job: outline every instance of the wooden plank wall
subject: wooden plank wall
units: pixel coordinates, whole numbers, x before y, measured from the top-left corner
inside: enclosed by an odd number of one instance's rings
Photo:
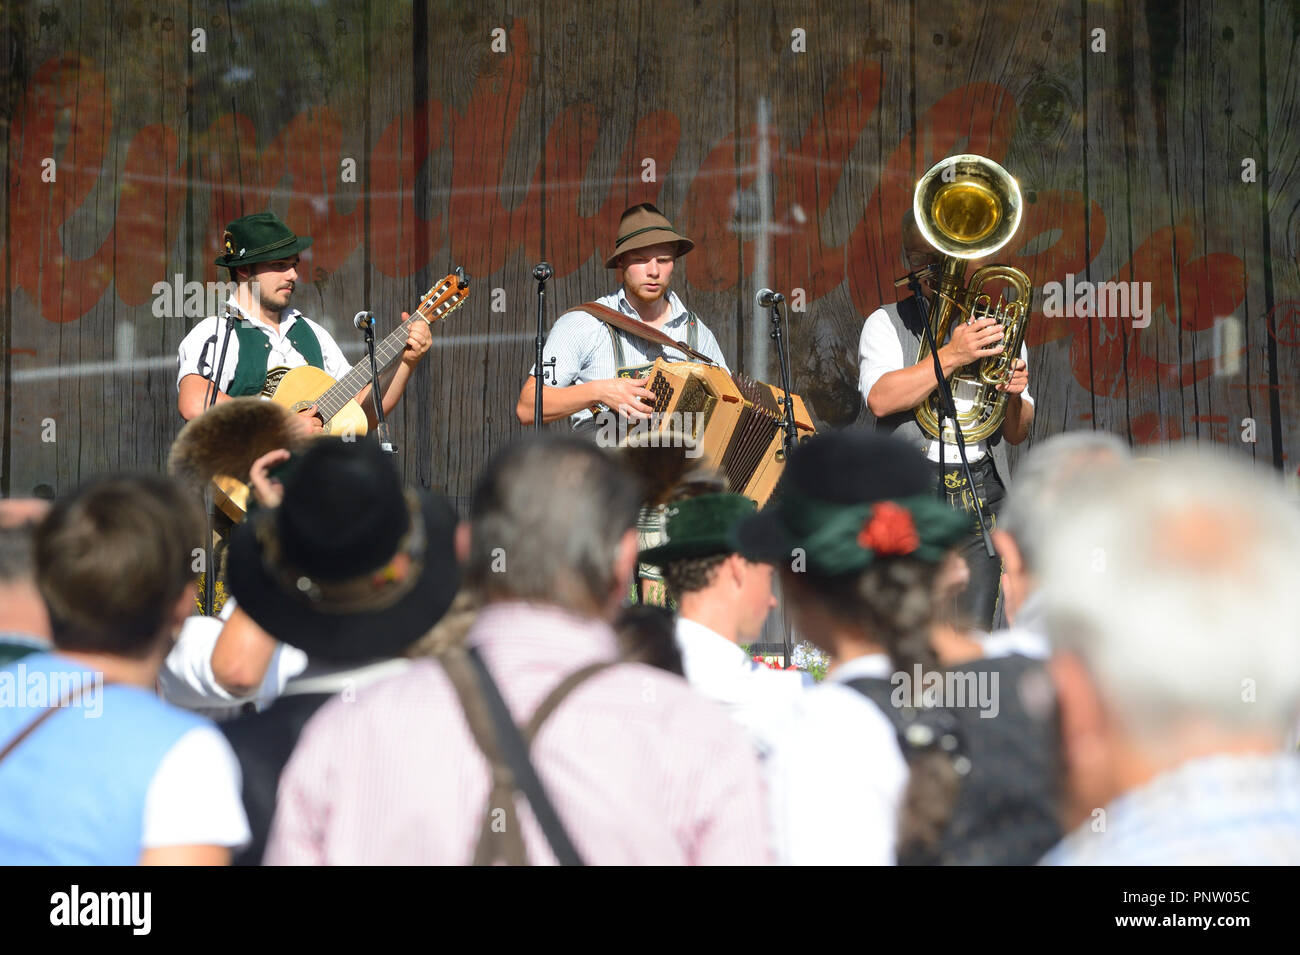
[[[806,307],[790,314],[794,380],[823,428],[868,420],[857,390],[856,346],[863,317],[890,297],[902,265],[898,224],[919,175],[941,156],[964,149],[996,157],[1020,179],[1026,200],[1022,232],[997,258],[1027,270],[1040,293],[1029,335],[1038,438],[1072,428],[1107,428],[1143,446],[1188,437],[1220,444],[1295,475],[1300,434],[1300,71],[1294,69],[1300,13],[1286,0],[1250,4],[928,0],[924,2],[555,0],[546,4],[287,0],[274,5],[140,0],[111,5],[22,2],[1,6],[3,228],[0,492],[54,494],[106,469],[161,468],[176,430],[174,349],[197,317],[158,314],[154,282],[217,280],[213,259],[226,220],[269,208],[315,240],[294,302],[355,348],[350,315],[368,307],[389,323],[457,263],[475,276],[471,301],[442,326],[393,423],[408,480],[464,498],[486,456],[520,430],[512,409],[531,360],[535,301],[529,268],[543,257],[556,265],[548,312],[612,290],[602,262],[620,211],[633,201],[655,201],[700,244],[679,266],[674,287],[714,330],[733,366],[770,381],[777,372],[752,295],[760,284],[800,293]],[[1130,317],[1043,315],[1042,286],[1074,279],[1150,283],[1151,324],[1135,328]],[[55,160],[55,181],[43,181],[43,159]]]

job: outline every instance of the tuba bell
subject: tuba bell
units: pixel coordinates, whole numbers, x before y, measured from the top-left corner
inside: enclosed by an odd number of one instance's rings
[[[964,279],[967,260],[990,255],[1007,244],[1019,227],[1023,204],[1017,182],[1000,164],[979,155],[965,154],[946,158],[929,169],[915,187],[913,209],[916,224],[926,242],[943,254],[935,294],[930,306],[930,322],[936,344],[946,343],[952,322],[993,318],[1003,327],[1003,352],[958,369],[950,379],[957,415],[957,425],[967,441],[983,440],[997,431],[1005,416],[1007,394],[996,387],[1009,381],[1026,333],[1032,288],[1027,274],[1008,265],[985,265]],[[928,434],[955,444],[952,419],[947,420],[940,435],[938,394],[934,391],[914,412],[919,424]],[[930,354],[927,340],[922,337],[917,361],[925,360]]]

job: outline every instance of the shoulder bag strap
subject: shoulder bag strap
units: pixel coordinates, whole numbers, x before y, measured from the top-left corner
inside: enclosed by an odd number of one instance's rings
[[[627,332],[635,337],[668,348],[672,348],[685,353],[697,360],[712,365],[716,364],[713,360],[688,345],[678,341],[659,330],[597,302],[588,302],[574,307],[572,311],[584,311],[609,325]]]
[[[74,703],[82,694],[86,688],[85,682],[68,691],[59,701],[48,707],[27,725],[0,750],[0,762],[2,762],[26,739],[47,720],[61,709]],[[101,684],[101,689],[110,683],[105,682]]]

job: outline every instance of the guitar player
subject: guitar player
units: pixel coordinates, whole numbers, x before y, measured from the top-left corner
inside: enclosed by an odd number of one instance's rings
[[[312,238],[297,236],[272,213],[256,213],[231,222],[223,235],[223,253],[214,261],[228,270],[237,290],[226,304],[239,319],[230,335],[216,401],[262,393],[270,370],[312,365],[338,381],[351,367],[331,335],[321,326],[289,306],[298,278],[299,253],[311,245]],[[207,317],[188,333],[178,348],[178,410],[187,421],[202,413],[227,331],[222,316]],[[427,352],[433,340],[428,323],[412,322],[402,359],[381,375],[381,384],[386,382],[383,400],[385,414],[391,411],[402,395],[413,370]],[[299,412],[298,426],[304,435],[322,431],[323,422],[315,406]],[[372,428],[375,424],[373,407],[366,403],[371,386],[365,385],[355,397],[364,410]]]

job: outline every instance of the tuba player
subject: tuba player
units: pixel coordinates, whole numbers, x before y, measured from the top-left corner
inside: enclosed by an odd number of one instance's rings
[[[914,412],[937,388],[932,355],[916,360],[924,334],[921,315],[912,296],[876,309],[865,321],[859,343],[859,389],[877,428],[894,434],[926,453],[934,472],[936,489],[941,481],[951,505],[970,514],[971,525],[968,537],[958,545],[971,577],[957,604],[979,630],[991,631],[997,619],[1001,561],[986,554],[972,497],[978,495],[991,531],[1010,480],[1005,444],[1019,444],[1027,438],[1034,415],[1034,402],[1028,390],[1028,353],[1023,343],[1009,381],[996,389],[1006,392],[1006,412],[1001,426],[986,440],[965,442],[974,487],[968,487],[956,444],[943,442],[941,474],[941,442],[922,429]],[[945,377],[975,361],[1002,354],[1002,328],[992,318],[968,322],[954,320],[948,341],[936,343]],[[903,222],[903,250],[908,269],[915,270],[936,264],[944,257],[925,240],[910,210]],[[970,409],[972,400],[954,386],[954,400],[959,414]]]

